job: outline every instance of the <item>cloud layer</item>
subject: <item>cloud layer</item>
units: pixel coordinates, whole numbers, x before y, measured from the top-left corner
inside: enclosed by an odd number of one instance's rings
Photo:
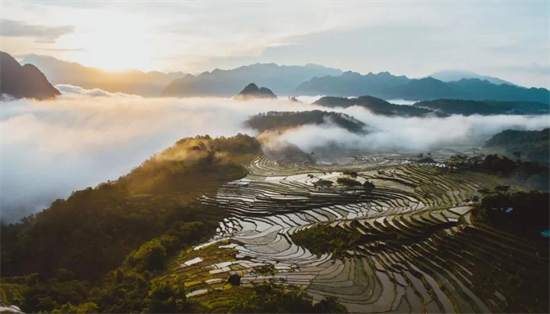
[[[168,147],[180,138],[197,135],[230,136],[240,133],[255,134],[243,127],[243,123],[250,115],[273,110],[281,111],[322,110],[328,109],[307,104],[314,100],[310,97],[303,99],[305,103],[290,102],[285,99],[241,102],[228,99],[206,98],[185,99],[163,98],[152,99],[123,94],[113,94],[100,90],[87,90],[68,85],[57,85],[64,94],[56,100],[39,102],[24,100],[14,100],[3,102],[0,117],[2,131],[0,147],[2,154],[0,207],[3,221],[12,221],[47,207],[54,199],[67,197],[72,191],[95,185],[106,180],[113,180],[126,173],[156,152]],[[468,117],[454,116],[447,118],[391,118],[372,115],[362,108],[354,107],[339,111],[352,115],[370,126],[371,133],[367,135],[356,135],[334,126],[308,126],[290,131],[271,140],[279,145],[288,143],[296,145],[306,152],[328,145],[370,151],[404,151],[408,152],[425,151],[441,145],[476,144],[506,128],[541,129],[549,125],[548,116],[530,117],[506,116],[481,117],[477,116]]]
[[[34,38],[36,43],[53,43],[59,37],[73,32],[75,27],[69,26],[57,26],[53,27],[41,25],[36,25],[28,24],[24,22],[15,20],[3,19],[0,22],[1,36],[10,37],[29,37]]]

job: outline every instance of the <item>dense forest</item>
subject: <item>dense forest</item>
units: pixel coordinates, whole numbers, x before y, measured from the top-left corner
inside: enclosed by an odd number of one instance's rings
[[[486,156],[476,156],[470,157],[463,155],[452,155],[447,162],[448,165],[458,168],[486,172],[506,180],[511,180],[525,187],[542,191],[550,191],[550,174],[548,166],[539,163],[535,161],[527,161],[517,158],[511,159],[505,156],[496,154],[490,154]]]
[[[319,125],[332,123],[337,126],[345,129],[353,133],[364,133],[366,125],[362,122],[348,115],[341,113],[314,110],[312,111],[288,112],[273,112],[262,113],[251,117],[244,123],[248,127],[254,129],[260,132],[271,131],[282,131],[286,129],[299,127],[306,125]]]
[[[547,128],[540,131],[532,131],[506,130],[495,135],[484,144],[484,148],[500,152],[516,158],[539,162],[540,163],[548,165],[550,153],[550,129]]]
[[[550,206],[550,196],[548,192],[528,191],[513,191],[507,186],[498,186],[492,190],[483,190],[484,195],[480,203],[474,208],[474,215],[479,222],[483,222],[516,235],[527,239],[534,244],[541,244],[547,248],[549,242],[540,236],[543,231],[549,229],[550,214],[549,210]]]
[[[2,227],[2,261],[3,275],[19,275],[36,272],[44,276],[54,275],[54,267],[69,269],[80,279],[93,280],[117,266],[128,253],[147,240],[159,235],[178,221],[189,222],[199,221],[216,223],[220,217],[220,213],[210,213],[196,206],[194,199],[213,190],[222,183],[243,177],[247,172],[240,164],[251,160],[259,151],[259,145],[254,138],[242,134],[230,139],[221,138],[199,137],[180,140],[172,147],[154,156],[126,175],[114,181],[73,193],[67,200],[57,200],[47,209],[34,216],[26,218],[20,223]]]

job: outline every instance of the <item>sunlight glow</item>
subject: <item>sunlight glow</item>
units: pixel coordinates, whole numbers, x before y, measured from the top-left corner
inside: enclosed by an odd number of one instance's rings
[[[70,60],[89,66],[97,67],[104,70],[113,71],[135,69],[149,71],[154,68],[155,52],[155,48],[150,42],[152,38],[150,31],[151,29],[147,23],[147,19],[128,18],[123,20],[115,16],[107,15],[102,17],[100,23],[89,23],[83,31],[77,35],[69,35],[58,41],[60,45],[81,47],[82,49],[75,51],[66,52],[65,57]]]

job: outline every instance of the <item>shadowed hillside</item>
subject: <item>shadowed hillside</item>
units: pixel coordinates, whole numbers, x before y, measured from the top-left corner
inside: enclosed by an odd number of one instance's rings
[[[26,64],[22,66],[10,55],[4,52],[0,52],[0,95],[7,94],[15,98],[27,98],[44,99],[53,98],[58,95],[60,95],[60,92],[50,84],[42,72],[35,66],[31,64]]]
[[[544,164],[548,164],[550,156],[550,129],[547,128],[540,131],[532,131],[506,130],[495,135],[485,143],[484,148],[505,153],[510,156],[538,162]]]
[[[354,133],[364,133],[366,125],[362,122],[348,115],[341,113],[312,110],[314,111],[292,112],[273,112],[263,113],[249,118],[245,123],[245,125],[260,132],[271,131],[282,131],[286,129],[294,128],[306,125],[316,125],[333,124]]]
[[[118,265],[127,254],[148,239],[159,235],[177,221],[187,222],[207,219],[216,224],[220,217],[218,213],[200,212],[193,203],[196,198],[217,188],[222,183],[246,176],[246,171],[240,164],[248,162],[261,151],[255,138],[243,135],[230,138],[199,137],[182,139],[173,146],[152,157],[127,175],[114,181],[73,193],[67,200],[57,200],[47,209],[16,224],[2,227],[2,262],[3,276],[26,274],[36,272],[43,276],[52,276],[57,268],[64,268],[73,272],[78,279],[98,280],[102,274]]]
[[[240,100],[261,99],[276,99],[277,97],[269,88],[263,87],[259,87],[255,84],[254,83],[250,83],[238,94],[234,96],[234,99]]]
[[[314,104],[332,108],[337,107],[341,107],[346,108],[352,106],[360,106],[366,108],[374,114],[389,116],[405,116],[420,117],[430,115],[444,116],[444,114],[439,114],[427,109],[404,105],[398,105],[392,104],[382,99],[370,96],[363,96],[354,98],[330,97],[326,96],[319,99]]]

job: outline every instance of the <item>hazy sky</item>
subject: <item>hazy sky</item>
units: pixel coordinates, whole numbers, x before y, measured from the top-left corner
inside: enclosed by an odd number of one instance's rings
[[[523,85],[549,87],[549,18],[550,8],[549,1],[482,2],[478,1],[366,1],[362,2],[232,1],[167,1],[2,1],[1,49],[14,55],[41,54],[111,70],[128,69],[198,72],[219,68],[229,68],[257,62],[275,62],[279,64],[298,64],[315,63],[363,73],[385,71],[417,78],[443,69],[464,69],[495,76]]]

